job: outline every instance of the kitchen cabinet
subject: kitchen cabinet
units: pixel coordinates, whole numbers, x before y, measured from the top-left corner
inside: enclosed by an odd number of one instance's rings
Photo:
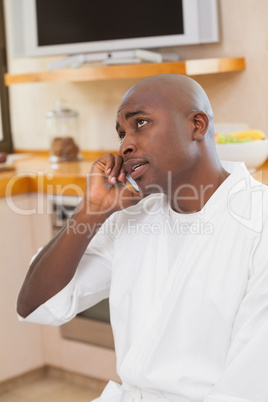
[[[89,66],[83,66],[79,68],[73,68],[49,71],[21,74],[5,74],[5,85],[8,86],[16,84],[44,82],[76,82],[102,80],[109,80],[135,78],[142,78],[149,75],[174,73],[187,75],[190,76],[228,72],[242,71],[245,70],[245,58],[211,58],[205,59],[188,60],[176,62],[152,63],[148,63],[121,65],[106,66],[97,64],[93,64]]]
[[[16,300],[20,287],[29,265],[30,260],[38,247],[47,242],[50,236],[50,226],[46,214],[37,214],[31,213],[37,208],[37,204],[43,200],[43,194],[31,194],[22,194],[10,197],[0,198],[0,214],[1,218],[0,233],[1,266],[0,273],[0,293],[1,297],[0,310],[1,321],[0,342],[0,354],[1,358],[0,371],[0,382],[29,371],[43,365],[44,363],[41,326],[34,324],[19,323],[16,313]]]
[[[2,321],[0,335],[0,354],[1,358],[0,373],[0,383],[10,380],[25,373],[37,370],[46,365],[58,368],[68,372],[74,372],[91,377],[95,377],[105,380],[111,379],[119,381],[115,369],[116,364],[114,351],[109,349],[97,347],[93,345],[63,339],[60,332],[60,328],[29,323],[18,322],[16,311],[16,301],[19,290],[28,268],[31,259],[38,249],[48,242],[52,234],[50,208],[47,195],[40,192],[25,193],[0,197],[0,214],[1,218],[0,235],[0,252],[1,258],[0,281],[0,292],[1,296],[0,313]]]

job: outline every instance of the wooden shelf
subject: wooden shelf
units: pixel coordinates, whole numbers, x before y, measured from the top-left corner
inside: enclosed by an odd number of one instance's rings
[[[134,78],[144,77],[156,74],[164,74],[173,73],[191,76],[216,73],[239,71],[245,70],[245,58],[212,58],[210,59],[203,59],[189,60],[177,62],[131,64],[125,65],[115,65],[111,66],[95,65],[77,68],[78,69],[65,69],[33,73],[21,74],[5,74],[5,85],[8,86],[16,84],[43,82],[76,82],[102,80],[108,80]]]

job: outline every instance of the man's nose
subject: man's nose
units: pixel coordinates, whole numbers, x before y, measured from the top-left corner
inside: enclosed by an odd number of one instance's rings
[[[121,156],[125,156],[129,154],[134,153],[137,149],[136,145],[132,138],[126,136],[123,141],[119,149],[119,153]]]

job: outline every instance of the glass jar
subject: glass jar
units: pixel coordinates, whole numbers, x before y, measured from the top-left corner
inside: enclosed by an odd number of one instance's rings
[[[48,132],[50,139],[50,161],[54,163],[56,162],[60,162],[77,161],[82,159],[80,153],[78,135],[78,112],[74,110],[69,109],[64,105],[63,101],[57,101],[55,110],[47,111],[46,118]]]

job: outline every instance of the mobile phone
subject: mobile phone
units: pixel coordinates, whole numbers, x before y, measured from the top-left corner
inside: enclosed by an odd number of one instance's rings
[[[126,178],[126,179],[133,189],[139,192],[139,188],[136,182],[134,181],[129,173],[127,173]]]

